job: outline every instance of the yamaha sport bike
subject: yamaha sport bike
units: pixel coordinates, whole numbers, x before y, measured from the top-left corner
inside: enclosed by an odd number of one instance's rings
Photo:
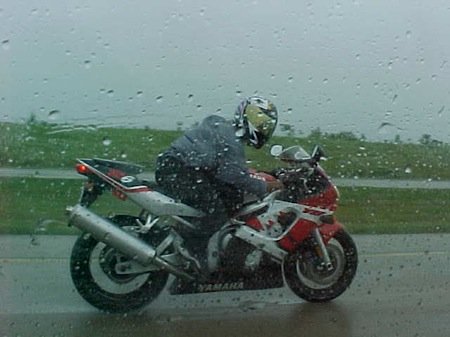
[[[123,162],[100,159],[78,159],[76,167],[77,172],[87,177],[78,204],[67,208],[69,224],[78,228],[83,232],[75,242],[70,259],[71,277],[78,292],[87,302],[101,310],[109,312],[127,312],[141,308],[153,300],[166,288],[170,294],[181,294],[264,289],[288,286],[298,297],[311,302],[327,302],[342,294],[351,284],[357,268],[357,251],[354,241],[334,214],[339,196],[338,190],[318,163],[325,156],[318,145],[310,155],[298,145],[285,149],[275,144],[270,152],[281,161],[279,168],[269,172],[251,172],[254,178],[268,181],[279,178],[285,186],[283,190],[270,193],[262,200],[249,201],[209,239],[207,250],[208,278],[204,277],[198,260],[189,252],[180,233],[189,229],[194,231],[204,216],[202,212],[167,196],[156,184],[136,177],[144,169],[140,166]],[[92,212],[89,207],[107,190],[122,200],[129,200],[139,207],[140,213],[135,215],[121,214],[105,217]]]

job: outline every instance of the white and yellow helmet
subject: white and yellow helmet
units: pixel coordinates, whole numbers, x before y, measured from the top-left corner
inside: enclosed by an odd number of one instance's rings
[[[242,101],[237,108],[235,112],[234,123],[237,129],[237,135],[247,140],[250,145],[258,149],[262,147],[270,138],[273,134],[278,121],[278,113],[274,104],[270,101],[264,98],[257,96],[251,96]]]

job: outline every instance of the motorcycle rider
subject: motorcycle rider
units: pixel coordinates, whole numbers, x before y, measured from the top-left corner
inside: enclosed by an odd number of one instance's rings
[[[272,136],[278,121],[278,113],[274,104],[265,98],[257,96],[252,96],[243,100],[237,108],[232,121],[217,115],[208,116],[199,124],[174,141],[169,148],[158,156],[156,166],[155,177],[157,182],[170,197],[203,211],[206,215],[195,232],[190,232],[186,229],[179,233],[184,237],[189,252],[193,254],[199,261],[202,271],[207,273],[206,258],[206,247],[209,237],[216,231],[241,207],[244,200],[244,193],[261,198],[269,192],[282,188],[283,184],[278,180],[267,182],[253,178],[246,166],[244,147],[245,143],[259,150]]]

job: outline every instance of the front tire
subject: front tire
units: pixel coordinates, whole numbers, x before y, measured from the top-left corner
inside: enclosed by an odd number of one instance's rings
[[[317,261],[316,254],[309,249],[301,247],[296,251],[288,255],[283,262],[283,271],[286,282],[290,289],[298,296],[310,302],[326,302],[332,300],[340,295],[348,288],[352,281],[356,272],[358,262],[356,245],[350,235],[344,230],[340,230],[326,246],[333,266],[332,270],[327,270],[323,267],[320,267]]]
[[[123,262],[128,259],[112,248],[98,241],[88,233],[83,233],[76,241],[72,250],[70,265],[71,276],[76,289],[83,298],[92,305],[103,311],[114,313],[123,313],[141,308],[156,298],[165,286],[168,279],[168,273],[161,270],[148,272],[140,274],[119,274],[115,272],[115,264],[119,262]],[[120,226],[125,227],[129,221],[122,221]]]

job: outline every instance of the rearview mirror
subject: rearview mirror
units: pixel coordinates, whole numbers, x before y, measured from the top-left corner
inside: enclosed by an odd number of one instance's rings
[[[270,153],[271,155],[276,157],[280,155],[283,151],[283,146],[279,145],[273,145],[271,148]]]
[[[325,154],[325,153],[322,148],[318,145],[317,144],[314,148],[312,153],[311,156],[316,162],[319,162],[321,160],[326,159]]]

